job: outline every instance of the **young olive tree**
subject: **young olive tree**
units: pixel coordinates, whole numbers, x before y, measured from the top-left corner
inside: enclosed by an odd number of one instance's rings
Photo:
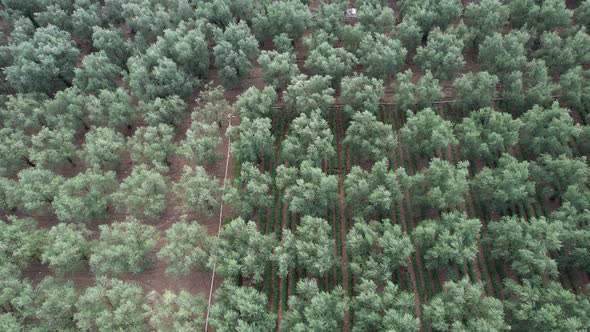
[[[277,186],[280,188],[285,188],[285,194],[282,201],[287,204],[290,212],[301,213],[304,215],[317,216],[323,215],[327,208],[331,207],[337,201],[338,189],[338,180],[336,175],[326,175],[321,168],[316,167],[309,161],[303,161],[299,167],[288,167],[281,165],[276,169],[277,177]]]
[[[454,135],[453,128],[453,124],[449,121],[442,118],[430,108],[426,108],[414,114],[412,111],[408,111],[408,117],[405,125],[400,131],[401,135],[401,139],[409,144],[409,148],[415,153],[427,158],[439,152],[439,150],[448,148],[449,146],[457,144],[458,142]]]
[[[367,111],[362,112],[358,112],[352,116],[352,120],[349,127],[347,128],[345,137],[342,143],[349,146],[351,155],[359,156],[361,159],[378,160],[388,156],[392,153],[393,149],[397,144],[397,138],[391,125],[384,124],[378,120],[375,115]]]
[[[426,220],[421,222],[415,229],[412,234],[415,239],[416,244],[425,259],[427,269],[448,268],[452,266],[459,266],[474,259],[478,251],[478,242],[480,234],[481,223],[479,219],[469,219],[466,214],[456,211],[442,214],[441,220]]]

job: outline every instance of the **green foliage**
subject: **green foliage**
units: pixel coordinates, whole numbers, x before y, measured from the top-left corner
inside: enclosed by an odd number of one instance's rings
[[[41,262],[48,265],[53,272],[60,276],[71,274],[83,270],[90,255],[90,250],[91,246],[89,240],[92,233],[82,224],[71,224],[61,223],[52,227],[47,234],[41,258]]]
[[[145,330],[142,306],[143,300],[143,291],[141,287],[132,283],[115,279],[109,279],[105,277],[101,277],[96,280],[96,285],[86,289],[76,303],[76,312],[74,316],[77,328],[82,331],[98,331],[102,332],[120,330],[137,332]]]
[[[299,0],[283,0],[274,2],[267,2],[264,6],[252,20],[252,26],[259,40],[263,40],[281,34],[285,34],[290,38],[294,40],[302,36],[305,31],[311,23],[312,15],[308,6]]]
[[[78,60],[79,52],[71,38],[70,34],[52,25],[42,28],[38,28],[31,37],[21,41],[16,41],[8,46],[12,57],[14,60],[12,64],[4,69],[7,81],[13,88],[20,92],[43,92],[49,94],[69,85],[74,75],[74,68]]]
[[[539,49],[534,52],[535,59],[536,58],[542,59],[551,70],[552,73],[558,73],[560,74],[573,67],[576,63],[573,49],[564,45],[564,42],[557,32],[545,32],[541,35],[540,42],[541,44]]]
[[[390,155],[397,144],[397,139],[392,127],[379,121],[372,113],[365,111],[363,112],[358,112],[352,116],[351,122],[346,131],[346,135],[342,143],[349,146],[350,153],[362,159],[369,159],[376,160],[381,159]]]
[[[481,204],[496,210],[504,211],[514,204],[528,203],[535,194],[535,186],[534,182],[529,181],[529,163],[525,161],[520,162],[509,154],[505,153],[500,158],[495,168],[484,167],[472,180],[471,185],[473,191],[477,194]]]
[[[234,105],[238,111],[241,118],[245,118],[256,119],[262,117],[269,117],[274,112],[272,108],[278,99],[276,91],[272,87],[268,86],[261,90],[255,87],[251,87],[239,95]]]
[[[287,88],[283,96],[287,110],[291,113],[293,117],[302,113],[308,113],[314,110],[319,109],[325,113],[335,100],[333,96],[335,91],[331,86],[331,76],[312,76],[309,78],[303,74],[294,78]]]
[[[348,308],[348,304],[344,297],[344,293],[341,287],[338,286],[328,292],[320,291],[315,280],[303,279],[298,282],[296,286],[296,295],[289,296],[288,305],[289,308],[284,315],[281,324],[281,330],[286,332],[303,331],[311,331],[315,332],[326,331],[337,331],[342,330],[344,319],[344,315]]]
[[[255,222],[251,221],[246,222],[242,218],[238,217],[227,224],[222,229],[220,235],[220,240],[217,241],[211,252],[209,260],[209,267],[216,266],[216,270],[223,278],[230,279],[238,278],[241,282],[242,278],[247,278],[251,279],[255,282],[260,282],[263,278],[266,264],[270,259],[274,243],[274,237],[271,235],[264,235],[259,232]],[[216,303],[220,302],[219,294],[217,294]],[[266,308],[266,299],[263,304]]]
[[[462,53],[464,45],[463,41],[457,38],[455,35],[441,32],[439,29],[435,29],[429,34],[427,46],[420,46],[417,50],[414,60],[424,71],[428,70],[432,71],[433,76],[440,79],[453,79],[456,75],[463,67],[465,63]]]
[[[138,218],[157,219],[167,206],[167,195],[170,189],[167,180],[163,175],[156,171],[147,169],[144,167],[134,167],[130,175],[124,179],[120,186],[119,191],[113,194],[113,201],[116,203],[119,210]]]
[[[147,124],[151,126],[157,126],[160,124],[167,124],[173,126],[178,126],[184,120],[184,116],[187,108],[186,103],[181,98],[176,95],[173,95],[163,98],[158,97],[153,100],[144,101],[140,101],[139,106],[139,110],[143,115],[143,117]]]
[[[320,109],[311,112],[310,116],[304,113],[292,121],[287,138],[282,143],[282,155],[293,165],[297,165],[306,160],[310,161],[316,166],[321,166],[323,161],[329,160],[335,153],[333,143],[334,137],[326,120],[322,118]]]
[[[365,279],[361,279],[360,283],[355,287],[356,293],[352,301],[350,306],[353,312],[353,332],[374,331],[415,331],[419,330],[419,320],[415,317],[414,306],[414,299],[412,294],[399,290],[398,286],[394,284],[390,281],[386,281],[385,287],[382,292],[378,292],[378,286],[373,281]]]
[[[557,89],[557,85],[553,83],[544,61],[539,59],[535,59],[526,64],[522,77],[524,96],[524,108],[529,109],[536,105],[547,107],[553,99],[553,92]]]
[[[337,202],[338,192],[338,179],[336,175],[326,175],[321,168],[315,166],[309,161],[303,161],[299,167],[285,167],[285,165],[280,165],[276,170],[276,180],[278,188],[285,188],[285,194],[282,201],[287,204],[290,212],[301,213],[304,215],[317,216],[323,215],[327,209]]]
[[[469,72],[461,77],[456,79],[453,84],[453,88],[455,89],[455,94],[459,104],[468,109],[475,109],[492,106],[496,95],[496,87],[499,81],[497,76],[488,73],[484,71],[476,74]]]
[[[69,161],[73,165],[77,154],[76,147],[74,144],[74,132],[66,128],[52,129],[45,127],[31,138],[30,160],[38,167],[57,170],[64,166],[65,161]]]
[[[320,2],[316,10],[315,15],[312,22],[313,27],[315,31],[322,30],[328,33],[337,34],[341,29],[343,25],[342,22],[342,16],[345,11],[346,7],[346,3],[341,1],[335,1],[331,2]]]
[[[465,9],[465,19],[474,38],[474,44],[479,45],[487,36],[491,36],[492,34],[501,30],[507,22],[509,12],[507,7],[501,0],[481,0],[481,1],[469,3]]]
[[[221,332],[229,332],[237,329],[245,331],[267,331],[273,329],[276,324],[276,315],[268,311],[267,297],[264,293],[260,293],[254,287],[242,287],[226,282],[215,292],[215,302],[211,308],[210,313],[211,314],[210,321],[215,330]]]
[[[167,290],[162,294],[152,291],[147,294],[147,302],[143,307],[145,311],[145,315],[148,319],[150,326],[157,331],[166,332],[186,332],[195,331],[202,328],[203,324],[203,313],[205,312],[206,302],[202,295],[193,296],[187,291],[183,289],[177,293]]]
[[[120,14],[128,26],[135,32],[150,41],[154,40],[156,36],[161,35],[165,29],[177,26],[181,20],[187,21],[194,12],[189,1],[170,1],[148,0],[129,0],[127,1],[122,1],[121,8],[122,10]]]
[[[416,243],[426,262],[426,268],[431,270],[439,268],[447,268],[453,266],[459,266],[474,259],[478,251],[478,242],[481,225],[480,219],[468,219],[466,214],[455,211],[456,212],[443,213],[440,220],[424,220],[416,227],[413,233]]]
[[[571,150],[569,146],[569,142],[579,136],[581,129],[579,125],[574,123],[573,119],[570,115],[568,109],[560,107],[559,102],[554,102],[550,108],[544,108],[539,106],[535,106],[524,114],[521,118],[523,123],[521,142],[530,154],[531,158],[544,154],[548,154],[552,156],[557,156],[561,154],[571,155]]]
[[[559,85],[560,83],[561,100],[569,107],[573,109],[578,109],[587,111],[590,110],[590,82],[590,71],[584,71],[581,66],[576,66],[561,75]]]
[[[579,268],[585,271],[590,271],[590,231],[587,226],[590,221],[590,210],[586,209],[582,210],[576,208],[574,204],[566,200],[560,208],[551,214],[551,223],[559,223],[563,225],[563,230],[560,234],[561,248],[557,260],[559,267],[570,267]],[[584,200],[585,204],[589,201]]]
[[[413,73],[410,68],[404,72],[397,75],[396,79],[397,83],[395,87],[397,104],[401,110],[421,110],[427,107],[431,107],[433,103],[442,98],[443,96],[442,88],[439,83],[439,80],[433,77],[432,73],[428,71],[419,79],[417,83],[412,83]]]
[[[325,219],[308,216],[304,216],[298,225],[293,235],[289,229],[283,229],[283,240],[273,255],[273,259],[276,260],[279,266],[279,275],[286,277],[289,268],[302,267],[312,275],[319,278],[323,276],[335,266],[336,260],[333,253],[334,247],[334,243],[331,237],[331,227]]]
[[[505,304],[508,320],[514,330],[531,330],[544,332],[555,331],[582,331],[590,328],[590,320],[587,314],[590,309],[590,303],[587,298],[577,295],[563,288],[559,283],[551,282],[545,285],[535,282],[524,280],[522,284],[518,284],[508,279],[505,283],[506,299]]]
[[[295,77],[300,73],[296,63],[295,62],[295,55],[290,53],[279,53],[276,51],[262,51],[260,57],[258,58],[258,62],[262,68],[262,76],[264,81],[270,84],[278,91],[283,90],[291,81]]]
[[[33,307],[35,311],[34,316],[38,322],[35,330],[44,331],[71,331],[75,330],[75,324],[74,317],[76,309],[75,305],[78,298],[78,293],[72,281],[65,281],[46,276],[35,288],[34,303]]]
[[[0,109],[0,117],[3,122],[3,127],[8,128],[13,128],[27,132],[32,131],[39,131],[46,122],[43,110],[43,103],[47,97],[39,93],[28,93],[26,94],[19,94],[8,96],[8,97]]]
[[[314,75],[320,75],[329,76],[334,83],[338,83],[342,77],[351,73],[354,66],[357,64],[358,60],[354,54],[350,53],[343,48],[338,48],[333,46],[326,42],[323,42],[314,49],[310,51],[305,62],[305,68],[309,70]]]
[[[1,262],[0,267],[0,306],[2,306],[3,310],[11,313],[13,318],[11,321],[17,321],[21,322],[35,314],[34,309],[34,300],[35,296],[33,288],[27,279],[20,279],[21,270],[13,264]]]
[[[425,320],[430,323],[434,331],[505,331],[510,330],[510,326],[505,322],[502,302],[498,299],[492,297],[482,296],[484,286],[480,283],[472,284],[465,277],[461,280],[456,282],[445,282],[444,291],[433,298],[428,305],[424,305],[424,312]]]
[[[125,139],[121,133],[117,132],[110,128],[104,127],[95,127],[86,133],[84,142],[81,154],[87,168],[96,171],[107,169],[115,169],[120,165],[121,157],[125,147]]]
[[[510,11],[511,23],[513,27],[519,28],[528,26],[540,33],[541,32],[561,27],[566,27],[570,24],[570,20],[572,15],[572,11],[566,8],[566,2],[559,0],[513,0],[507,5]]]
[[[347,250],[352,260],[349,266],[353,274],[361,278],[377,282],[388,282],[395,271],[402,266],[406,266],[410,255],[414,252],[414,246],[409,236],[403,232],[399,225],[395,225],[388,219],[384,219],[380,221],[371,221],[367,223],[362,219],[356,219],[353,228],[347,233]]]
[[[462,146],[461,151],[463,158],[473,161],[480,159],[488,164],[492,164],[499,159],[499,153],[506,152],[518,143],[520,130],[522,123],[520,119],[513,119],[511,114],[495,111],[491,108],[484,108],[477,111],[469,113],[469,117],[463,118],[461,123],[456,126],[456,131],[458,139]]]
[[[90,223],[90,222],[103,219],[112,200],[111,195],[115,190],[117,186],[116,174],[112,171],[104,173],[99,173],[91,171],[87,171],[65,180],[54,199],[52,205],[59,220],[67,222],[79,222]]]
[[[158,37],[157,41],[151,46],[156,52],[171,59],[185,72],[200,77],[205,77],[209,69],[209,48],[208,41],[205,35],[205,29],[202,21],[197,20],[190,23],[185,22],[181,22],[174,28],[164,30],[163,36]]]
[[[454,137],[453,126],[451,122],[442,118],[430,108],[427,108],[414,114],[412,111],[408,111],[407,120],[405,125],[400,131],[402,140],[409,143],[410,150],[427,158],[439,152],[439,150],[447,148],[458,143],[457,139]]]
[[[399,3],[401,13],[405,21],[407,17],[411,17],[415,19],[423,32],[427,33],[429,31],[434,27],[438,27],[441,29],[446,29],[450,24],[461,16],[463,9],[462,4],[460,0],[424,0],[418,1],[408,0],[404,0]]]
[[[398,201],[401,197],[401,189],[398,180],[400,173],[388,170],[388,164],[387,159],[383,159],[374,164],[370,172],[364,170],[358,166],[353,166],[350,172],[346,177],[344,181],[345,200],[346,204],[352,211],[355,216],[362,217],[375,216],[373,215],[383,216],[387,215],[391,210],[392,201]]]
[[[583,0],[577,5],[579,6],[575,9],[573,17],[576,24],[584,26],[588,29],[590,29],[590,1],[588,0]]]
[[[538,277],[543,274],[547,274],[556,277],[558,273],[557,268],[557,264],[548,254],[549,251],[557,250],[561,247],[560,236],[563,231],[562,223],[554,221],[550,222],[543,217],[535,218],[530,218],[528,221],[522,218],[510,217],[504,217],[498,222],[488,224],[488,241],[491,247],[491,253],[494,258],[498,259],[510,264],[511,268],[520,276],[525,278]]]
[[[95,243],[91,249],[91,255],[89,261],[91,269],[97,274],[119,275],[128,272],[136,274],[141,272],[151,264],[149,254],[153,251],[158,240],[158,234],[155,227],[147,224],[142,224],[133,218],[129,218],[125,221],[115,222],[109,225],[100,225],[100,239]]]
[[[485,38],[479,47],[479,54],[478,59],[481,65],[481,69],[498,76],[501,80],[505,80],[508,75],[515,71],[521,70],[526,63],[527,59],[527,53],[526,44],[530,38],[529,34],[524,31],[512,31],[505,35],[496,32]]]
[[[18,180],[12,189],[7,194],[7,199],[19,208],[29,212],[36,212],[47,211],[54,199],[57,195],[60,187],[64,181],[63,177],[48,170],[33,168],[28,168],[18,172]]]
[[[210,176],[202,166],[196,166],[193,168],[185,164],[180,180],[174,186],[174,191],[176,195],[182,202],[183,210],[186,212],[196,211],[204,215],[211,216],[214,210],[218,208],[220,199],[220,184],[217,178]]]
[[[0,220],[0,243],[3,243],[0,247],[0,265],[5,266],[15,265],[20,268],[24,268],[41,255],[42,247],[44,238],[44,234],[38,229],[37,223],[34,219],[28,218],[20,218],[13,216],[9,216],[7,222]]]
[[[340,102],[346,105],[343,110],[350,116],[352,116],[358,112],[368,111],[373,113],[377,113],[379,100],[384,97],[385,91],[383,84],[383,80],[379,79],[366,77],[363,74],[357,75],[356,72],[354,76],[348,76],[343,78],[340,84]]]
[[[201,165],[207,162],[212,163],[218,160],[220,157],[217,147],[223,142],[219,134],[219,127],[217,123],[205,123],[193,120],[190,127],[186,132],[186,137],[180,144],[178,148],[178,153],[188,160],[189,160],[196,164]]]
[[[117,87],[117,80],[121,75],[122,69],[111,61],[103,50],[85,56],[82,61],[82,67],[76,68],[73,81],[73,85],[85,92],[90,93],[96,93],[100,90],[105,89],[113,89]]]
[[[263,117],[253,119],[245,118],[241,118],[239,125],[228,128],[227,135],[232,139],[231,154],[238,162],[260,162],[270,157],[275,149],[275,138],[271,131],[272,127],[271,119]]]
[[[143,100],[150,100],[159,97],[166,97],[172,95],[178,95],[183,98],[189,96],[194,88],[198,86],[199,81],[186,72],[180,67],[170,58],[163,55],[159,49],[149,48],[145,53],[131,57],[128,61],[129,73],[126,79],[132,93],[136,97]]]
[[[366,31],[377,33],[386,33],[392,31],[395,24],[395,18],[393,9],[388,6],[382,6],[381,3],[374,1],[363,1],[359,4],[357,17],[359,22]]]
[[[166,230],[166,244],[157,254],[158,259],[165,260],[169,263],[166,269],[166,274],[176,277],[183,276],[188,276],[193,269],[202,269],[206,266],[209,256],[209,252],[213,242],[213,238],[209,237],[207,230],[204,226],[195,221],[188,222],[184,219],[173,224],[170,228]]]
[[[423,33],[422,29],[418,24],[416,20],[410,16],[404,17],[403,21],[396,26],[396,37],[401,41],[402,45],[406,48],[409,53],[414,52],[421,43]]]
[[[200,92],[199,96],[195,101],[195,107],[190,119],[194,121],[199,121],[209,123],[217,122],[220,128],[221,126],[221,122],[228,112],[231,112],[232,108],[224,96],[225,91],[223,87],[213,85],[213,82],[208,82]]]
[[[418,205],[427,208],[444,209],[460,205],[464,201],[464,197],[468,189],[468,168],[469,162],[465,161],[460,162],[455,166],[444,160],[433,158],[430,163],[429,167],[422,172],[415,175],[411,178],[410,185],[410,189],[416,199],[412,200]]]
[[[111,26],[107,28],[95,26],[93,27],[92,42],[93,47],[102,52],[104,52],[113,63],[123,68],[126,68],[128,59],[131,53],[131,47],[130,42],[126,40],[124,31],[122,29]]]
[[[5,176],[11,176],[17,173],[25,167],[33,165],[29,158],[28,152],[30,144],[30,137],[21,130],[8,127],[0,129],[0,175]]]
[[[117,88],[115,91],[107,90],[101,90],[96,96],[90,95],[86,101],[88,109],[88,117],[91,123],[97,126],[100,126],[114,128],[120,128],[131,125],[136,120],[136,111],[133,107],[131,98],[125,89],[121,88]]]
[[[218,30],[215,31],[215,40],[216,44],[213,50],[215,58],[215,64],[218,71],[218,77],[220,77],[225,87],[229,87],[237,85],[241,79],[247,77],[252,67],[252,63],[258,56],[259,52],[258,47],[258,43],[251,33],[249,27],[243,22],[238,23],[230,23],[224,31]]]
[[[383,34],[368,34],[361,42],[359,48],[359,62],[366,67],[368,76],[385,79],[396,74],[403,65],[408,51],[402,45],[399,40],[391,38]]]
[[[167,172],[169,163],[168,159],[174,151],[174,128],[165,124],[160,124],[156,126],[141,127],[136,130],[133,136],[129,138],[128,145],[130,155],[135,165],[143,165],[161,172]]]
[[[261,171],[253,164],[249,162],[245,162],[240,165],[240,173],[238,178],[234,179],[231,183],[225,190],[223,197],[224,202],[228,203],[234,208],[239,211],[241,216],[252,216],[259,212],[264,211],[264,208],[271,206],[273,199],[271,192],[272,181],[270,175]]]
[[[538,186],[537,191],[553,198],[561,197],[567,190],[569,186],[577,184],[582,184],[587,182],[590,175],[590,167],[585,156],[580,158],[570,158],[564,155],[557,157],[552,157],[548,155],[542,155],[536,162],[531,164],[531,174]]]

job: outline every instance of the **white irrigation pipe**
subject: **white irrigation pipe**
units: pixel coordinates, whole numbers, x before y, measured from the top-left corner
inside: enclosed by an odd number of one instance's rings
[[[208,325],[212,296],[215,278],[216,262],[214,262],[212,270],[211,282],[207,308],[205,327],[204,331],[208,332]],[[224,192],[226,184],[227,174],[228,176],[229,161],[231,145],[231,139],[232,138],[228,137],[228,144],[226,160],[225,173],[224,178],[222,184],[222,193]],[[220,207],[219,222],[218,227],[217,238],[219,239],[221,229],[222,225],[223,207],[223,199],[222,199]],[[228,117],[228,129],[231,125],[231,121],[234,116],[230,114]]]

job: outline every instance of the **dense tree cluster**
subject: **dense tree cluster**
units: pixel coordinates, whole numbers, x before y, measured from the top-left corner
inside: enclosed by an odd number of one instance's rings
[[[321,1],[299,0],[0,0],[0,331],[196,331],[208,324],[217,331],[530,331],[590,331],[587,273],[590,269],[590,0],[398,0]]]

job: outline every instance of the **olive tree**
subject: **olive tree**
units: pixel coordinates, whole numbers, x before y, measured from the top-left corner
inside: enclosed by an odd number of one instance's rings
[[[465,19],[474,38],[474,44],[477,45],[481,44],[486,37],[489,36],[495,32],[499,32],[504,25],[508,22],[508,18],[509,12],[507,7],[501,0],[481,0],[481,1],[469,3],[465,9]]]
[[[182,276],[186,276],[194,269],[202,269],[206,266],[209,256],[209,252],[213,244],[213,240],[208,234],[206,228],[195,221],[187,222],[184,218],[173,224],[170,228],[166,230],[166,244],[157,254],[158,259],[162,259],[168,261],[168,266],[166,269],[166,274],[176,277]]]
[[[113,194],[113,200],[117,205],[118,210],[139,218],[157,219],[166,207],[167,203],[167,196],[170,190],[167,180],[163,175],[156,171],[147,169],[144,167],[134,167],[130,175],[123,180],[118,191]]]
[[[220,30],[215,30],[215,40],[216,44],[213,50],[216,68],[218,69],[218,75],[226,87],[237,85],[241,79],[245,78],[249,73],[252,67],[252,63],[259,55],[258,43],[251,33],[249,27],[243,22],[238,23],[230,23],[223,32]]]
[[[265,331],[273,329],[276,325],[276,315],[268,311],[268,300],[266,295],[256,290],[255,288],[246,286],[239,286],[232,283],[225,282],[215,293],[215,302],[212,306],[210,312],[210,316],[211,325],[218,331],[222,332],[229,331],[233,331],[238,327],[241,329],[252,331],[256,330]]]
[[[430,323],[434,331],[474,331],[478,330],[499,331],[509,331],[510,327],[505,320],[502,301],[493,297],[483,296],[483,285],[480,283],[471,284],[466,277],[458,281],[450,281],[445,283],[443,292],[434,297],[429,304],[424,306],[424,317],[426,322]]]
[[[120,164],[122,155],[125,149],[125,139],[122,134],[108,127],[93,127],[90,131],[86,133],[81,154],[87,168],[97,171],[104,169],[116,169]]]
[[[433,76],[440,79],[451,79],[455,77],[458,72],[462,69],[465,63],[462,52],[464,47],[463,41],[452,34],[442,32],[438,28],[429,33],[428,42],[426,46],[420,46],[417,50],[414,59],[420,66],[424,70],[428,70],[432,71]]]
[[[160,124],[156,126],[141,127],[136,130],[133,136],[128,139],[128,146],[130,155],[135,165],[140,165],[155,169],[161,172],[167,172],[169,163],[168,159],[174,151],[174,128],[165,124]]]
[[[252,26],[259,40],[263,40],[280,34],[284,34],[294,40],[302,36],[305,31],[311,23],[312,15],[307,4],[297,0],[285,0],[276,2],[269,2],[262,6],[261,10],[252,19]]]
[[[115,222],[109,225],[99,225],[100,237],[96,243],[92,246],[89,261],[90,267],[96,274],[103,275],[119,275],[128,272],[135,274],[140,273],[150,265],[150,261],[149,254],[153,251],[158,240],[158,233],[154,226],[143,224],[133,218],[129,218],[124,221]]]
[[[41,262],[48,265],[51,270],[58,275],[67,275],[84,269],[90,256],[90,251],[91,245],[90,240],[91,232],[82,224],[71,224],[61,223],[52,227],[47,234],[46,240],[41,257]]]
[[[77,222],[90,223],[94,221],[104,219],[108,208],[112,201],[111,195],[116,189],[117,185],[116,174],[111,171],[102,174],[94,171],[87,171],[70,178],[66,179],[59,189],[57,194],[53,200],[52,205],[59,220],[67,222]]]
[[[397,73],[404,63],[408,51],[402,45],[400,41],[383,34],[369,34],[361,40],[359,47],[359,62],[366,67],[368,75],[376,78],[385,79]]]
[[[353,228],[347,233],[347,249],[352,261],[349,266],[353,274],[364,279],[380,283],[389,281],[393,273],[399,268],[407,265],[407,261],[409,257],[414,251],[414,247],[411,239],[407,234],[403,233],[400,225],[395,225],[388,219],[384,219],[380,221],[371,221],[367,223],[362,219],[356,219]]]
[[[178,182],[174,184],[174,191],[182,203],[183,210],[186,212],[196,211],[210,217],[214,210],[218,208],[220,199],[220,185],[218,179],[209,175],[205,169],[201,166],[191,167],[186,164],[183,170],[182,175]]]
[[[290,53],[280,53],[276,51],[262,51],[258,59],[258,62],[262,68],[262,77],[264,81],[270,84],[278,91],[283,90],[289,83],[292,79],[300,74],[300,72],[295,61],[295,55]]]
[[[455,95],[458,100],[457,103],[467,109],[475,109],[492,106],[497,93],[496,91],[496,87],[499,81],[498,77],[483,71],[476,74],[470,72],[456,79],[453,84],[453,88],[455,89]]]
[[[410,190],[413,196],[412,202],[420,207],[438,209],[440,210],[458,206],[463,202],[469,186],[468,177],[468,169],[469,162],[465,161],[460,162],[455,166],[446,161],[437,158],[433,158],[430,163],[429,167],[414,176],[410,179]]]
[[[362,74],[360,75],[355,74],[354,76],[348,76],[343,78],[340,84],[340,102],[345,105],[344,110],[350,117],[357,112],[368,111],[373,113],[377,113],[379,100],[385,95],[385,91],[382,79],[368,78]]]
[[[42,92],[50,94],[64,87],[70,86],[74,75],[74,68],[78,60],[79,53],[69,33],[52,25],[36,29],[34,34],[29,38],[11,43],[8,47],[13,60],[11,64],[4,68],[6,79],[13,88],[20,92]]]
[[[435,102],[443,97],[442,87],[440,85],[438,79],[434,78],[430,71],[426,71],[424,75],[420,77],[416,84],[412,82],[413,76],[414,75],[410,68],[404,72],[397,75],[394,88],[396,92],[396,101],[400,110],[421,110],[427,107],[431,107]]]
[[[48,210],[58,193],[60,188],[64,181],[63,177],[48,170],[37,168],[28,168],[18,172],[18,179],[12,188],[7,193],[7,199],[17,207],[25,211],[32,212],[39,212]]]
[[[0,248],[0,262],[3,267],[15,266],[21,269],[26,267],[34,260],[39,258],[42,253],[45,234],[39,229],[36,221],[31,218],[19,218],[15,216],[9,216],[6,221],[0,220],[0,238],[2,245]],[[5,300],[2,296],[0,300]],[[5,301],[0,301],[3,305]]]
[[[293,164],[296,165],[306,160],[310,161],[317,166],[321,166],[322,162],[328,160],[335,155],[335,152],[333,143],[334,137],[326,120],[322,118],[320,110],[316,110],[311,112],[310,116],[304,113],[292,121],[289,132],[286,139],[282,143],[282,155]]]
[[[295,294],[289,297],[288,304],[289,309],[285,313],[281,325],[281,330],[286,332],[303,331],[317,331],[322,330],[337,331],[342,329],[345,313],[348,309],[348,304],[345,299],[343,290],[339,285],[330,291],[320,291],[317,284],[317,280],[303,279],[297,283]]]
[[[561,247],[560,238],[563,227],[561,223],[557,221],[553,221],[549,222],[545,217],[531,218],[528,221],[523,218],[512,217],[504,217],[498,222],[488,224],[488,241],[491,247],[491,253],[494,258],[508,263],[515,272],[520,276],[525,278],[538,277],[543,274],[547,274],[556,277],[558,273],[556,261],[549,256],[547,252],[557,250]]]
[[[292,117],[302,113],[308,113],[316,109],[326,112],[330,106],[334,103],[334,90],[331,86],[332,77],[328,76],[320,76],[316,75],[308,78],[307,76],[302,74],[294,78],[287,88],[283,96],[286,105],[286,109],[290,112]]]
[[[281,165],[276,169],[277,185],[280,188],[285,188],[285,194],[282,201],[287,204],[290,212],[301,213],[304,215],[317,216],[323,215],[327,208],[336,203],[338,192],[338,180],[336,175],[326,175],[321,168],[315,167],[310,161],[303,161],[299,167],[288,167]]]
[[[271,191],[272,185],[272,180],[269,173],[263,172],[253,164],[249,162],[241,163],[240,169],[240,173],[238,177],[232,181],[228,187],[226,187],[223,197],[224,202],[228,203],[241,214],[239,215],[251,217],[264,210],[264,208],[272,206],[273,196]]]
[[[357,64],[358,60],[356,56],[342,48],[337,48],[324,41],[314,49],[310,51],[305,62],[305,68],[315,75],[320,75],[329,76],[333,83],[338,83],[342,77],[352,72],[353,67]]]
[[[400,131],[401,139],[409,144],[409,149],[415,153],[427,158],[439,152],[439,150],[448,148],[449,146],[457,144],[458,142],[454,135],[453,128],[453,124],[449,121],[442,118],[430,108],[426,108],[414,114],[412,111],[408,111],[407,121]]]
[[[440,220],[424,220],[415,228],[412,234],[415,240],[416,245],[419,249],[425,260],[427,269],[448,268],[452,266],[459,266],[474,259],[478,251],[478,243],[481,225],[480,219],[468,218],[466,214],[456,211],[455,212],[443,213]]]
[[[121,75],[122,69],[111,61],[103,50],[85,56],[82,62],[82,66],[75,69],[75,74],[72,84],[81,90],[88,93],[95,93],[103,89],[113,89],[117,87],[117,80]]]
[[[505,152],[500,158],[495,168],[484,167],[471,181],[471,188],[483,205],[496,210],[504,211],[514,204],[528,203],[535,194],[535,184],[529,180],[529,163],[525,161],[520,162],[515,158]]]
[[[508,151],[518,143],[520,130],[522,126],[522,122],[519,118],[515,119],[508,113],[495,111],[491,108],[484,108],[470,113],[468,117],[463,118],[461,123],[456,126],[456,132],[458,140],[462,144],[461,153],[463,157],[471,161],[482,160],[487,164],[493,164],[498,160],[500,153]]]
[[[264,235],[259,232],[255,222],[251,221],[246,222],[242,218],[238,217],[222,227],[220,235],[220,240],[217,241],[211,251],[208,263],[210,267],[216,266],[216,270],[223,278],[237,280],[241,285],[245,278],[251,279],[255,282],[260,282],[263,278],[266,264],[270,259],[274,243],[274,237],[271,235]]]
[[[194,295],[183,289],[176,293],[166,290],[162,295],[153,290],[146,295],[146,303],[142,306],[150,326],[157,331],[168,332],[188,332],[197,330],[202,328],[203,324],[203,313],[205,312],[206,304],[205,300],[202,295]]]
[[[158,97],[152,100],[140,101],[138,108],[147,124],[151,126],[157,126],[161,124],[166,124],[172,126],[177,126],[183,122],[187,106],[185,102],[177,94],[162,98]]]
[[[578,158],[570,158],[565,155],[561,155],[557,157],[552,157],[548,155],[543,155],[535,162],[531,164],[531,175],[537,185],[537,191],[552,199],[559,198],[563,195],[571,185],[582,184],[587,183],[590,175],[590,167],[585,156]]]
[[[269,117],[274,112],[272,108],[278,99],[277,92],[272,87],[268,86],[261,90],[255,87],[250,87],[238,96],[234,106],[238,111],[241,118],[255,119],[261,117]]]
[[[248,118],[242,118],[239,125],[230,127],[227,131],[227,135],[232,139],[231,153],[236,160],[240,162],[256,162],[260,163],[270,157],[274,151],[275,138],[271,131],[272,127],[271,119],[265,117],[261,117],[252,120]]]
[[[375,115],[367,111],[362,112],[358,112],[352,116],[351,122],[346,131],[345,137],[342,143],[350,147],[350,153],[363,159],[376,160],[381,159],[390,155],[397,143],[397,138],[391,125],[384,124],[378,120]]]
[[[139,331],[145,328],[144,316],[142,308],[143,300],[143,291],[141,287],[131,282],[101,277],[97,279],[96,285],[87,288],[81,295],[76,303],[76,310],[74,317],[77,328],[83,331],[111,331],[116,330]]]
[[[50,129],[45,127],[31,138],[31,146],[29,154],[32,162],[37,166],[43,168],[57,170],[65,166],[66,161],[74,166],[77,153],[77,149],[74,143],[74,132],[66,128],[62,128]]]

